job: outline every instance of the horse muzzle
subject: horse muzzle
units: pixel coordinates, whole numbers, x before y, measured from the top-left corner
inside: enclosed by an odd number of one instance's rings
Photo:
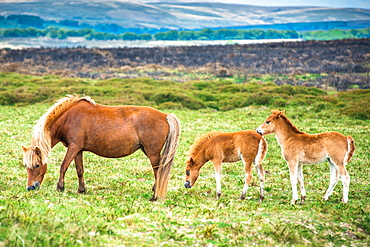
[[[27,189],[26,187],[27,191],[35,190],[40,188],[40,182],[38,181],[36,182],[32,185],[27,187]]]
[[[263,136],[263,134],[262,129],[261,131],[258,127],[256,130],[256,132],[262,136]]]
[[[193,186],[190,185],[190,181],[186,181],[184,184],[185,188],[190,188]]]

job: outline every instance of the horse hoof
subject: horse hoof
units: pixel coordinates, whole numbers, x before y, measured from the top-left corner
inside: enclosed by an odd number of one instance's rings
[[[79,190],[81,189],[78,189],[78,193],[82,194],[86,192],[86,190],[85,189]]]

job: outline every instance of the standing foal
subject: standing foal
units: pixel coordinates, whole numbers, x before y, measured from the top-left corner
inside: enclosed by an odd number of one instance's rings
[[[300,186],[301,198],[301,203],[304,202],[306,195],[303,180],[302,164],[314,164],[323,162],[328,159],[330,165],[330,183],[323,199],[327,201],[339,179],[341,179],[343,186],[343,195],[342,202],[348,203],[348,195],[350,180],[349,175],[345,167],[353,155],[355,150],[354,139],[350,136],[347,137],[337,132],[328,132],[317,134],[308,134],[297,129],[288,119],[284,114],[284,111],[272,110],[272,114],[255,130],[262,135],[267,135],[272,133],[276,133],[276,138],[281,148],[283,157],[287,161],[290,172],[290,179],[293,193],[292,204],[296,203],[298,199],[297,184],[297,180]]]

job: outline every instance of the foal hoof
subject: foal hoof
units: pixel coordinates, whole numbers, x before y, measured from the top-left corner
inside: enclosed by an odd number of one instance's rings
[[[149,201],[153,201],[151,202],[157,201],[157,198],[153,196]]]

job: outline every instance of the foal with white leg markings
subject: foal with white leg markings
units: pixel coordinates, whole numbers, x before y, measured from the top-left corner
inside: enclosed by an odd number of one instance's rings
[[[194,185],[199,175],[200,168],[208,161],[212,161],[215,169],[216,189],[217,198],[219,198],[221,194],[221,169],[222,163],[233,163],[242,160],[245,167],[245,184],[241,195],[241,199],[245,199],[245,196],[252,178],[252,164],[254,161],[260,182],[260,201],[264,200],[264,171],[262,166],[262,162],[265,157],[267,150],[267,144],[263,137],[256,132],[251,130],[246,130],[232,133],[214,132],[209,132],[197,138],[190,149],[189,158],[187,161],[185,187],[190,188]]]
[[[300,186],[301,198],[301,203],[304,202],[306,194],[303,181],[303,177],[302,164],[314,164],[321,163],[328,159],[330,165],[330,183],[323,199],[327,201],[339,179],[341,179],[343,186],[343,195],[342,202],[348,203],[348,197],[350,178],[345,166],[350,160],[354,154],[355,149],[354,140],[351,136],[347,137],[337,132],[328,132],[317,134],[308,134],[297,129],[288,119],[284,114],[284,111],[272,110],[272,114],[257,128],[257,132],[264,136],[272,133],[276,133],[276,138],[281,148],[283,157],[287,161],[290,172],[290,179],[293,193],[292,204],[296,203],[298,199],[297,184],[297,180]]]

